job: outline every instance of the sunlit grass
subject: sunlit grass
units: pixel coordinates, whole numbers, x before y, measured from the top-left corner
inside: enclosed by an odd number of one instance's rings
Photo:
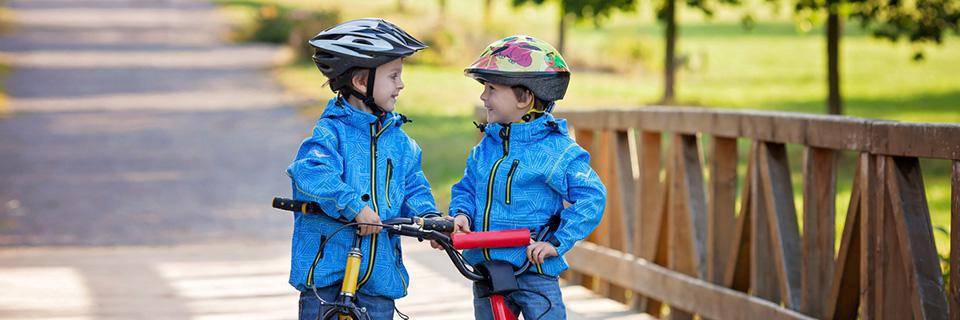
[[[678,98],[682,104],[714,107],[823,113],[826,93],[825,72],[825,45],[822,28],[814,25],[808,30],[801,30],[788,15],[779,17],[761,5],[742,10],[721,10],[713,20],[706,20],[698,12],[682,10],[678,52],[689,62],[679,73]],[[442,209],[449,200],[449,187],[461,176],[467,151],[478,139],[472,122],[472,109],[479,101],[480,86],[462,75],[462,68],[478,54],[483,45],[505,34],[526,33],[554,43],[556,37],[554,9],[550,6],[510,9],[506,1],[494,1],[493,22],[481,23],[481,1],[448,1],[446,27],[463,38],[456,47],[458,60],[442,66],[407,63],[404,70],[405,89],[401,95],[398,110],[416,121],[405,128],[424,148],[424,165]],[[841,48],[842,84],[846,114],[860,117],[919,122],[960,122],[960,38],[948,37],[943,45],[925,48],[925,61],[915,62],[910,59],[916,47],[872,39],[854,24],[847,25]],[[651,8],[641,7],[636,13],[616,13],[599,28],[589,23],[576,23],[569,32],[567,57],[574,71],[569,91],[558,107],[583,109],[613,106],[644,106],[659,100],[661,92],[662,29],[653,19]],[[406,12],[395,11],[396,0],[358,1],[248,0],[248,5],[267,2],[307,8],[340,9],[343,20],[377,15],[392,20],[416,35],[427,34],[440,23],[436,1],[406,1]],[[924,159],[922,165],[933,226],[949,229],[950,206],[949,161]],[[333,95],[321,85],[324,80],[311,63],[302,62],[279,69],[278,76],[287,87],[302,95],[324,101]],[[838,177],[837,234],[840,238],[850,195],[855,159],[849,154],[842,159]],[[798,213],[802,211],[801,148],[789,149]],[[642,51],[642,60],[626,62],[607,51],[619,49],[625,43]],[[608,64],[633,63],[628,72],[613,73],[594,72],[599,59]],[[746,32],[737,21],[744,11],[753,11],[759,19],[753,29]],[[939,253],[948,253],[948,237],[940,231],[934,231]],[[237,0],[219,0],[226,4]]]

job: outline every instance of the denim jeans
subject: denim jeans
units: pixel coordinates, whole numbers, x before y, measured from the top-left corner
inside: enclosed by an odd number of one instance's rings
[[[531,272],[527,272],[517,277],[520,289],[533,291],[543,294],[546,298],[530,292],[518,291],[509,295],[506,300],[508,306],[515,315],[523,314],[524,319],[534,320],[543,313],[542,320],[549,320],[566,319],[566,314],[557,277],[539,274]],[[474,288],[474,312],[476,320],[488,320],[493,319],[489,298],[477,298],[480,290],[475,283]]]
[[[395,307],[394,300],[379,296],[373,296],[357,293],[357,305],[365,308],[370,320],[392,320]],[[317,320],[327,309],[321,307],[320,303],[313,291],[310,290],[301,292],[299,302],[299,320]],[[317,294],[324,300],[328,302],[335,301],[340,290],[340,285],[334,285],[321,288],[317,288]]]

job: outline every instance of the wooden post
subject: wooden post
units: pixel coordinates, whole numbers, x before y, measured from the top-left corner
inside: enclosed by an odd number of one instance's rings
[[[860,234],[861,238],[860,287],[860,317],[864,320],[877,319],[877,310],[876,288],[877,282],[874,268],[877,263],[877,211],[879,211],[878,202],[874,199],[882,199],[882,195],[878,190],[883,172],[877,169],[877,157],[866,152],[862,152],[859,157],[859,166],[860,174],[858,183],[861,189],[860,215],[861,225]]]
[[[766,300],[776,302],[780,301],[779,290],[777,280],[773,243],[773,236],[771,235],[769,207],[767,203],[771,199],[763,194],[761,160],[767,152],[765,143],[755,141],[751,156],[756,157],[755,165],[752,169],[751,186],[751,216],[753,220],[751,224],[753,233],[751,237],[752,242],[751,253],[751,290],[753,295]]]
[[[899,298],[902,303],[908,303],[910,308],[906,309],[905,316],[911,315],[916,319],[947,319],[948,309],[939,262],[933,237],[931,220],[918,158],[912,157],[887,157],[886,166],[887,172],[886,180],[889,193],[887,200],[891,202],[892,209],[887,216],[893,218],[893,228],[896,232],[896,240],[901,260],[899,262],[905,282],[902,286],[904,291],[891,292],[886,296]],[[896,289],[892,285],[884,289]],[[905,294],[909,294],[909,299],[905,299]],[[892,302],[885,299],[886,304]]]
[[[801,311],[811,316],[822,317],[824,312],[824,297],[828,296],[830,280],[833,275],[834,261],[835,226],[835,207],[837,164],[837,155],[835,151],[826,149],[807,147],[804,152],[804,197],[803,258],[801,305]]]
[[[713,137],[710,175],[710,203],[709,208],[710,212],[707,216],[707,246],[706,250],[708,263],[707,270],[707,279],[718,284],[723,284],[724,268],[728,260],[736,257],[727,257],[730,246],[739,245],[732,242],[734,231],[736,227],[736,218],[734,213],[736,197],[737,167],[737,140],[733,138]]]
[[[753,230],[752,226],[753,218],[752,181],[755,174],[756,158],[756,145],[754,143],[748,156],[747,171],[745,177],[741,193],[741,202],[740,213],[737,219],[737,228],[734,234],[734,239],[729,249],[730,257],[725,268],[724,280],[723,284],[728,287],[745,293],[749,291],[750,287],[752,258],[751,253],[753,247],[752,242],[752,238]]]
[[[639,145],[638,149],[640,180],[636,193],[639,200],[639,217],[635,220],[634,230],[640,230],[633,237],[634,254],[639,257],[665,265],[665,250],[657,250],[665,246],[665,240],[661,241],[665,233],[660,230],[665,230],[664,207],[667,191],[661,186],[660,175],[662,168],[661,133],[640,131],[638,135]],[[658,316],[661,306],[660,302],[642,297],[637,297],[634,301],[634,310],[644,312]],[[659,260],[658,251],[662,253]]]
[[[761,185],[764,196],[763,203],[767,206],[766,210],[771,238],[778,285],[780,296],[787,307],[793,309],[799,309],[800,303],[801,257],[799,230],[793,195],[793,191],[785,145],[778,143],[764,143],[761,147],[760,159]]]
[[[586,128],[577,128],[576,133],[576,142],[587,152],[592,155],[596,154],[595,141],[595,135],[594,131]],[[571,283],[583,286],[590,289],[596,289],[595,284],[595,277],[578,272],[571,272],[570,275],[571,279]],[[595,171],[600,172],[598,169],[598,163],[599,157],[591,157],[591,166]],[[598,236],[598,230],[596,230],[584,240],[588,241],[595,242]]]
[[[628,148],[626,141],[626,133],[605,130],[600,133],[600,156],[603,164],[601,167],[603,180],[607,188],[607,197],[606,208],[603,220],[601,232],[602,245],[620,251],[626,251],[626,230],[624,206],[625,197],[622,191],[622,174],[619,170],[621,160],[618,149]],[[607,297],[620,302],[626,302],[626,291],[623,287],[614,285],[604,280],[601,286],[601,291],[605,291]],[[628,173],[632,176],[632,170]],[[624,142],[622,146],[619,142]],[[619,138],[622,133],[622,139]],[[629,155],[626,160],[629,161]]]
[[[706,235],[706,205],[700,153],[696,135],[675,135],[673,139],[672,166],[674,175],[671,180],[671,209],[669,214],[671,234],[669,249],[669,265],[671,269],[701,279],[705,277],[706,261],[705,255]],[[671,307],[671,319],[692,319],[692,315]]]
[[[901,249],[899,243],[897,225],[892,203],[888,198],[887,185],[886,180],[890,179],[889,171],[883,169],[892,165],[888,157],[877,157],[878,169],[887,173],[878,188],[883,196],[875,199],[879,204],[879,211],[875,212],[877,219],[877,236],[878,250],[876,254],[877,265],[871,268],[876,274],[876,301],[877,319],[908,319],[913,318],[910,305],[911,301],[909,292],[907,271],[904,266],[905,253]]]

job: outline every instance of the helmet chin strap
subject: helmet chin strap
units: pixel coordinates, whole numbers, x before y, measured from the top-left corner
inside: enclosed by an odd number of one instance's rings
[[[376,68],[369,68],[367,80],[366,93],[365,95],[359,93],[354,90],[349,90],[349,94],[357,98],[363,102],[372,112],[378,119],[378,121],[382,119],[386,114],[386,113],[375,101],[373,97],[373,89],[375,84],[376,72]]]

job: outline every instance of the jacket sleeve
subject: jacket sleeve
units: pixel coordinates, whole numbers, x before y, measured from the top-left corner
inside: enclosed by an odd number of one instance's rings
[[[451,193],[451,200],[449,210],[449,215],[453,217],[460,215],[465,215],[470,222],[471,228],[475,228],[474,224],[476,213],[475,200],[477,196],[476,191],[476,181],[477,177],[474,174],[475,171],[477,150],[479,146],[472,149],[467,159],[463,176],[457,183],[452,186]]]
[[[435,200],[431,192],[431,188],[422,169],[422,149],[410,138],[411,146],[411,162],[405,175],[404,195],[404,202],[401,208],[401,215],[405,217],[412,217],[437,212]]]
[[[295,160],[287,169],[287,173],[291,177],[295,190],[307,200],[316,201],[328,216],[335,218],[341,218],[352,221],[365,205],[357,191],[342,180],[344,165],[344,159],[338,150],[338,137],[328,129],[319,124],[313,129],[313,135],[302,143]]]
[[[561,223],[554,235],[561,245],[556,249],[561,257],[574,246],[576,242],[586,238],[600,223],[604,211],[606,200],[606,190],[595,171],[589,165],[590,154],[574,142],[569,146],[560,159],[551,170],[547,178],[547,184],[554,190],[560,194],[563,200],[571,204],[560,212]]]

